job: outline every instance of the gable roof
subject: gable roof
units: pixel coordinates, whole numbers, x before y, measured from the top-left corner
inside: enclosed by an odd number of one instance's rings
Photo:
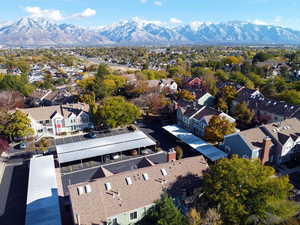
[[[155,165],[148,167],[122,173],[113,176],[97,179],[91,182],[74,185],[69,186],[70,197],[74,216],[75,215],[80,215],[80,220],[82,224],[90,225],[93,224],[99,224],[107,220],[107,218],[123,213],[153,204],[156,200],[160,199],[161,195],[166,188],[170,188],[173,183],[180,182],[179,177],[184,177],[192,174],[195,177],[202,177],[203,172],[208,168],[208,165],[202,156],[198,156],[196,157],[186,158],[178,161]],[[85,186],[85,185],[89,184],[92,191],[89,193],[78,195],[77,188]],[[128,185],[125,179],[127,176],[131,178],[132,184]],[[106,190],[105,184],[111,184],[111,190]],[[199,178],[193,185],[200,186]],[[162,173],[163,168],[166,172],[166,177]],[[148,180],[145,179],[144,174],[147,174]]]
[[[19,110],[25,113],[31,117],[33,119],[37,121],[49,120],[53,118],[57,113],[61,115],[65,118],[67,118],[73,113],[77,116],[83,112],[88,113],[89,111],[89,107],[87,104],[81,103],[76,103],[78,104],[58,105],[45,107],[27,108],[20,108],[16,109]]]
[[[240,103],[245,102],[248,104],[248,107],[254,110],[266,111],[271,113],[274,114],[286,117],[292,117],[300,108],[299,106],[292,105],[283,101],[279,101],[271,99],[264,97],[264,95],[257,90],[252,90],[247,88],[243,88],[238,94],[236,98],[235,97],[235,101]]]
[[[264,133],[260,127],[256,127],[258,128],[254,128],[242,131],[239,134],[247,144],[251,150],[255,150],[259,148],[259,149],[263,147],[263,142],[264,138],[268,135],[265,133]]]
[[[264,131],[268,133],[272,138],[276,140],[281,144],[285,144],[287,140],[291,137],[294,141],[295,140],[300,136],[300,121],[296,118],[290,118],[292,119],[287,119],[281,122],[277,123],[271,123],[263,126]]]

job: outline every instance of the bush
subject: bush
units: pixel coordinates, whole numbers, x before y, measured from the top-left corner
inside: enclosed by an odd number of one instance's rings
[[[183,150],[180,146],[176,146],[175,148],[176,154],[176,159],[178,160],[182,159],[183,155]]]

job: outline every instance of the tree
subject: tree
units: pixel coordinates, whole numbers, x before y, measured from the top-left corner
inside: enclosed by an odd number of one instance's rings
[[[87,103],[85,104],[92,105],[96,103],[95,94],[94,92],[90,92],[92,93],[87,93],[80,96],[79,98],[80,102]]]
[[[187,90],[181,90],[180,92],[179,90],[178,96],[182,99],[189,101],[194,101],[196,97],[193,93]]]
[[[271,55],[267,53],[263,52],[258,52],[253,58],[253,62],[252,60],[253,64],[254,64],[258,62],[263,62],[271,58]]]
[[[104,124],[109,127],[114,128],[118,127],[119,126],[124,126],[132,123],[141,116],[141,113],[139,108],[133,104],[129,102],[128,102],[122,97],[119,96],[115,97],[110,97],[104,98],[101,104],[98,108],[95,115],[98,121],[103,121]]]
[[[205,215],[201,224],[202,225],[219,225],[223,224],[221,217],[221,216],[217,210],[213,208],[212,209],[208,209]]]
[[[231,134],[235,132],[235,123],[231,123],[226,117],[218,116],[213,116],[210,120],[208,125],[205,129],[204,137],[207,141],[215,143],[216,142],[222,142],[224,138],[225,135],[227,135]]]
[[[0,108],[6,109],[7,110],[11,110],[17,108],[22,108],[24,105],[24,96],[22,96],[19,92],[15,91],[2,91],[4,92],[0,92]]]
[[[34,130],[30,127],[31,123],[30,119],[28,118],[26,114],[21,111],[18,110],[12,114],[9,115],[9,117],[7,125],[4,129],[3,133],[11,138],[16,137],[20,138],[27,137],[34,134]]]
[[[160,114],[164,108],[165,109],[169,104],[170,106],[170,100],[165,97],[164,95],[160,94],[153,93],[155,94],[150,94],[146,96],[145,97],[145,101],[146,105],[149,109],[150,112],[154,114]]]
[[[187,223],[185,218],[174,204],[172,198],[170,197],[166,194],[164,194],[159,201],[157,201],[155,205],[146,212],[146,214],[143,219],[142,219],[136,224],[139,225],[186,225]]]
[[[187,216],[188,225],[199,225],[203,224],[201,222],[201,217],[199,213],[195,208],[192,208],[188,211]]]
[[[100,81],[104,79],[105,76],[110,74],[110,71],[107,65],[105,64],[100,64],[98,67],[98,68],[97,72],[95,76],[96,80]]]
[[[222,88],[221,95],[228,104],[230,105],[235,98],[237,94],[236,88],[232,86],[228,85],[229,86],[225,86],[223,89]]]
[[[247,103],[243,102],[238,104],[237,104],[234,111],[235,116],[237,120],[246,125],[249,125],[252,121],[253,118],[255,114],[250,108],[249,110]]]
[[[287,176],[277,177],[275,175],[275,171],[272,167],[264,166],[257,160],[250,160],[233,156],[232,159],[221,159],[217,164],[213,165],[203,177],[203,191],[210,204],[218,208],[220,212],[223,221],[227,224],[246,224],[254,218],[259,222],[256,224],[269,224],[269,218],[275,216],[284,219],[294,216],[299,208],[294,202],[288,200],[288,194],[292,187]]]
[[[220,111],[225,112],[227,113],[229,108],[225,100],[223,99],[225,98],[218,98],[217,103],[217,109]]]

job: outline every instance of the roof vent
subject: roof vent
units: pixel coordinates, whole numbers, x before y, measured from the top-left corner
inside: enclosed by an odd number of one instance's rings
[[[165,176],[167,175],[167,171],[163,168],[161,170],[162,175]]]
[[[147,173],[143,173],[143,177],[145,181],[149,180],[149,177]]]
[[[132,181],[130,177],[126,177],[125,179],[128,185],[131,185],[132,183]]]
[[[92,190],[91,191],[91,186],[89,184],[85,186],[85,189],[86,193],[90,193]]]
[[[78,186],[80,187],[77,187],[78,195],[82,195],[84,192],[84,188],[82,186]]]
[[[105,187],[107,191],[110,191],[112,188],[111,184],[109,183],[105,183]]]

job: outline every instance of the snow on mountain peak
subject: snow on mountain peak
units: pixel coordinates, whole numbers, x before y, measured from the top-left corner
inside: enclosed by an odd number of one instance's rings
[[[186,44],[212,44],[216,43],[249,44],[266,44],[270,43],[287,44],[300,44],[300,31],[296,31],[291,29],[266,24],[260,21],[247,22],[241,21],[232,21],[224,23],[214,23],[194,21],[189,24],[185,25],[170,26],[170,24],[157,21],[152,21],[143,19],[136,17],[106,26],[85,28],[69,24],[60,24],[41,17],[25,17],[14,23],[9,23],[4,26],[0,24],[0,44],[20,45],[54,45],[59,44],[70,45],[81,45],[90,44],[94,45],[101,44],[116,44],[143,45],[148,44],[153,45]]]

